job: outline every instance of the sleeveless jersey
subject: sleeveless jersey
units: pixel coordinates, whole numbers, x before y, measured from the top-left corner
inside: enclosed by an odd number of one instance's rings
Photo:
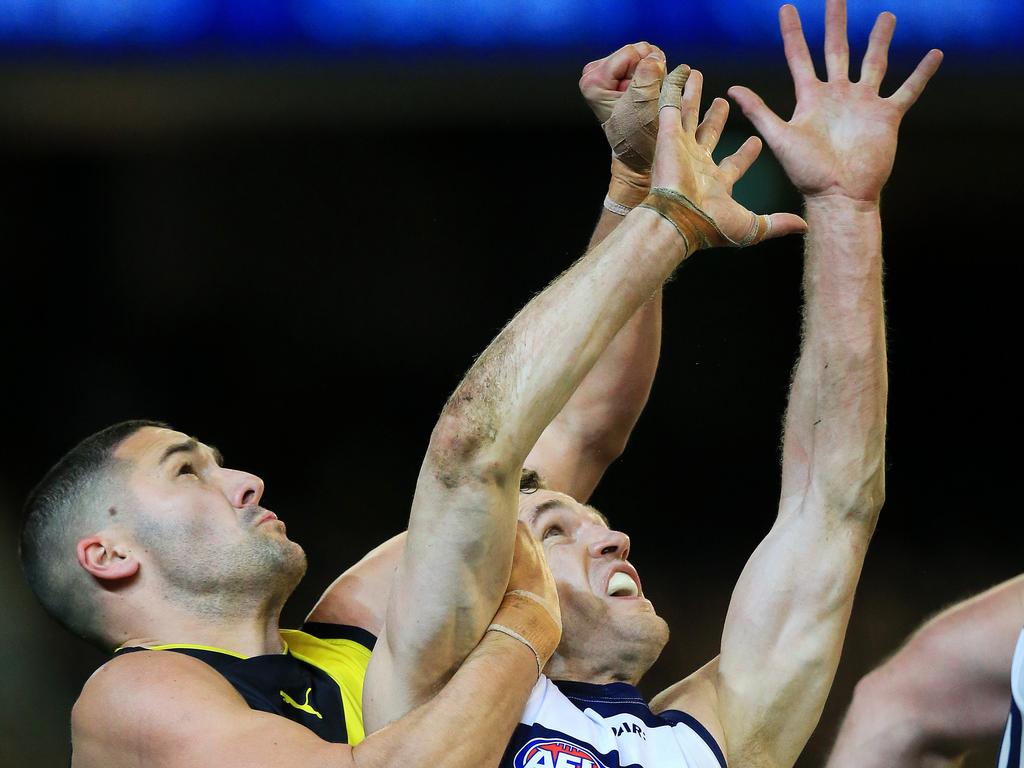
[[[683,712],[671,710],[654,715],[636,687],[625,683],[593,684],[573,682],[554,682],[541,675],[530,696],[523,715],[501,762],[501,768],[727,768],[724,755],[712,736],[696,719]]]
[[[1024,710],[1024,630],[1018,638],[1011,667],[1011,675],[1010,684],[1011,692],[1010,711],[1005,730],[997,764],[998,768],[1024,768],[1021,761],[1022,753],[1022,710]]]
[[[361,699],[364,677],[375,639],[371,633],[356,627],[309,622],[301,630],[279,630],[285,649],[283,653],[248,657],[223,649],[184,644],[120,648],[114,654],[147,651],[171,651],[185,654],[209,664],[228,680],[252,709],[276,714],[305,726],[326,741],[355,745],[364,739]]]

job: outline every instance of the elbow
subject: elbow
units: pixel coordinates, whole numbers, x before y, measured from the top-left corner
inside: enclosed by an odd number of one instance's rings
[[[890,668],[891,662],[870,672],[857,683],[849,710],[843,723],[840,738],[848,740],[855,744],[873,743],[876,751],[894,757],[898,755],[905,757],[922,753],[925,747],[926,735],[921,714],[916,708],[916,703],[901,684],[899,671]]]
[[[631,409],[625,410],[618,407],[612,402],[589,408],[570,415],[560,414],[552,424],[562,437],[563,442],[577,446],[579,451],[606,467],[619,458],[624,452],[639,415]]]
[[[424,469],[428,471],[445,487],[449,489],[466,485],[490,485],[503,487],[514,479],[518,484],[519,474],[516,457],[504,447],[495,427],[466,416],[447,412],[442,414],[432,432],[424,462]]]
[[[819,498],[824,502],[823,506],[844,522],[861,524],[872,530],[884,503],[886,492],[883,458],[879,456],[865,462],[861,457],[842,466],[833,466],[827,469],[822,478]]]

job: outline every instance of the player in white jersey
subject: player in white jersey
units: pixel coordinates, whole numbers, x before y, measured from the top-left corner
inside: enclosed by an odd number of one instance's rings
[[[367,674],[375,693],[362,701],[369,731],[415,707],[446,678],[485,630],[508,577],[508,554],[518,514],[542,544],[558,586],[563,641],[545,669],[504,759],[506,766],[598,766],[792,765],[817,722],[836,667],[859,573],[883,496],[886,373],[881,281],[879,193],[892,168],[898,124],[938,67],[942,54],[933,50],[889,99],[878,95],[895,18],[884,13],[875,25],[858,83],[849,82],[844,3],[828,0],[826,35],[827,83],[817,80],[795,8],[784,5],[779,18],[799,101],[793,118],[785,123],[746,88],[730,92],[767,141],[806,200],[807,222],[788,214],[756,216],[731,200],[732,186],[756,158],[761,143],[753,138],[718,165],[711,157],[725,124],[727,102],[716,100],[698,125],[702,75],[679,67],[665,79],[650,193],[606,240],[531,302],[482,354],[445,407],[420,474],[406,545],[395,575],[385,624]],[[536,441],[616,334],[681,261],[700,248],[747,244],[807,228],[805,332],[786,417],[781,498],[776,523],[748,562],[733,594],[718,657],[646,704],[633,688],[667,643],[668,628],[643,595],[638,575],[628,561],[629,540],[591,508],[551,489],[517,495],[521,468]],[[609,82],[604,91],[623,92],[622,83]]]
[[[958,765],[965,753],[984,744],[994,745],[1002,734],[997,768],[1021,768],[1022,714],[1024,699],[1024,574],[948,609],[916,631],[898,653],[859,682],[828,763],[828,768],[908,768],[927,765],[931,768]]]
[[[635,686],[624,682],[603,684],[563,681],[555,683],[544,676],[534,688],[523,714],[522,723],[515,731],[501,763],[502,768],[615,768],[619,766],[671,766],[681,768],[726,768],[725,756],[716,740],[696,718],[682,711],[666,710],[655,714]]]

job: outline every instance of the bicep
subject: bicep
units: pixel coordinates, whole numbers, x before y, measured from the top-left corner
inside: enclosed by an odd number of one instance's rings
[[[859,522],[843,521],[815,511],[796,509],[780,515],[772,529],[748,561],[734,591],[726,619],[717,680],[719,711],[731,756],[746,761],[756,754],[758,762],[789,766],[802,749],[818,721],[836,670],[870,530]]]

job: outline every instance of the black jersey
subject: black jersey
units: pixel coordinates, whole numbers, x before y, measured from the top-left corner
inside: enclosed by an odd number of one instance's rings
[[[301,630],[280,630],[284,649],[283,653],[246,657],[226,649],[184,644],[120,648],[114,654],[148,651],[171,651],[185,654],[209,664],[227,679],[253,709],[276,714],[305,726],[327,742],[357,744],[364,739],[361,702],[363,681],[375,639],[371,633],[355,627],[307,622]]]

